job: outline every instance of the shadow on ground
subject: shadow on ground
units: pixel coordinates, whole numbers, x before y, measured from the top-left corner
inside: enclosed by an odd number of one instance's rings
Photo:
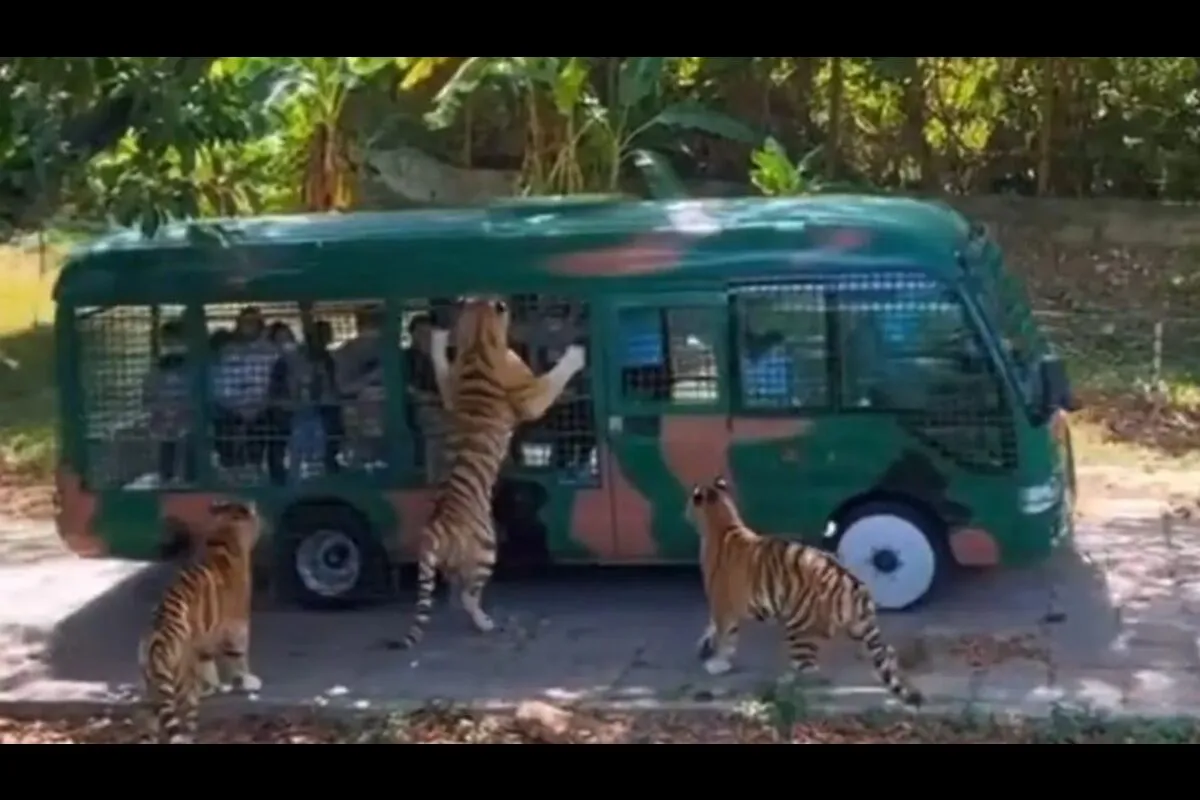
[[[489,590],[484,603],[502,628],[487,637],[472,632],[461,609],[442,594],[427,638],[411,653],[387,647],[407,628],[413,595],[409,584],[394,602],[352,612],[318,613],[281,608],[264,592],[256,604],[252,661],[266,684],[261,699],[284,703],[349,704],[365,708],[387,702],[443,699],[505,702],[537,697],[553,700],[712,700],[757,693],[784,671],[781,636],[774,626],[749,625],[732,674],[715,679],[702,672],[693,647],[708,618],[696,569],[565,568],[498,579]],[[1020,662],[1051,677],[1057,629],[1086,627],[1091,620],[1116,618],[1096,565],[1066,551],[1037,568],[961,576],[919,611],[883,615],[882,627],[924,689],[933,696],[967,699],[991,670]],[[126,696],[137,679],[136,646],[152,607],[170,579],[174,566],[162,565],[142,569],[65,616],[50,629],[43,657],[39,696],[58,683],[75,686],[71,697]],[[828,651],[824,671],[837,687],[864,692],[864,702],[879,703],[880,691],[866,663],[847,645]],[[1095,624],[1094,648],[1107,648],[1118,634],[1114,625]]]

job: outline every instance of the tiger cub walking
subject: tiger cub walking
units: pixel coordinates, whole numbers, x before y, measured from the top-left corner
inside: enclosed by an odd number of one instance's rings
[[[873,600],[864,584],[832,556],[816,548],[757,534],[746,526],[723,478],[717,477],[710,485],[693,487],[688,513],[701,535],[702,571],[711,620],[697,647],[710,675],[728,672],[736,649],[739,623],[750,615],[761,621],[772,617],[784,624],[792,666],[800,673],[816,669],[820,645],[842,631],[864,646],[883,685],[898,698],[911,706],[920,706],[924,697],[902,677],[894,650],[882,641]]]
[[[262,528],[255,505],[218,500],[210,505],[211,522],[196,559],[184,567],[154,612],[152,626],[140,643],[139,660],[147,698],[155,715],[159,742],[190,743],[195,735],[199,698],[222,687],[216,661],[220,659],[235,687],[250,692],[259,690],[263,682],[250,671],[248,661],[250,609],[252,595],[251,554]]]
[[[399,648],[410,648],[419,642],[429,621],[438,569],[459,585],[461,604],[480,633],[494,630],[494,622],[481,608],[482,593],[493,572],[498,554],[492,514],[492,492],[516,425],[541,418],[560,395],[569,381],[585,364],[584,348],[572,344],[554,367],[539,377],[508,347],[509,311],[503,300],[473,299],[464,302],[454,329],[456,357],[452,368],[446,357],[447,331],[434,332],[431,357],[442,401],[451,418],[446,446],[447,475],[438,484],[432,512],[418,538],[418,594],[413,622]]]

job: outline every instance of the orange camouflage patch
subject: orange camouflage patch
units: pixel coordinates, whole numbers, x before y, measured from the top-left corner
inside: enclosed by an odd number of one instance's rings
[[[656,232],[639,235],[624,244],[563,255],[549,260],[548,268],[551,272],[579,277],[622,277],[666,272],[680,267],[684,247],[680,237],[673,233]]]
[[[101,537],[96,533],[93,527],[97,505],[97,496],[83,489],[81,477],[71,469],[60,466],[56,473],[55,479],[59,505],[56,515],[56,523],[59,534],[68,548],[81,557],[98,557],[106,554],[107,548]]]

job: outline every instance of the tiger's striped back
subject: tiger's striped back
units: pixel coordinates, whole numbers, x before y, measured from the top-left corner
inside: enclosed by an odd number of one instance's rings
[[[559,397],[573,375],[585,365],[585,352],[573,344],[549,371],[537,377],[508,345],[509,312],[503,300],[478,298],[464,304],[454,331],[458,355],[452,368],[446,363],[444,345],[433,344],[432,360],[441,398],[451,414],[448,474],[439,483],[431,515],[418,538],[418,594],[413,622],[404,638],[394,646],[410,648],[420,640],[429,620],[438,568],[458,578],[461,604],[480,632],[493,631],[494,623],[481,607],[481,596],[496,566],[496,540],[492,511],[492,493],[517,423],[540,419]]]
[[[229,648],[227,632],[231,624],[247,627],[252,590],[251,573],[251,553],[261,526],[254,506],[223,502],[213,504],[214,525],[206,535],[196,558],[182,568],[153,612],[151,627],[140,643],[139,656],[145,692],[154,713],[159,739],[174,743],[190,741],[195,732],[199,697],[219,687],[219,678],[213,658]]]
[[[418,593],[413,622],[398,648],[410,648],[420,641],[430,619],[437,572],[439,568],[457,577],[463,588],[464,605],[481,630],[490,630],[490,621],[478,606],[480,594],[490,579],[497,561],[497,545],[492,515],[492,494],[519,418],[512,399],[511,359],[518,358],[507,346],[508,312],[502,303],[479,298],[464,305],[454,332],[457,354],[443,397],[451,417],[446,441],[448,469],[437,486],[431,513],[418,539]]]
[[[516,419],[506,400],[504,391],[483,351],[475,350],[464,354],[458,376],[446,445],[449,453],[447,472],[437,487],[430,516],[421,534],[421,551],[437,558],[438,566],[468,582],[485,583],[490,579],[497,557],[497,545],[492,516],[492,494],[516,425]],[[402,646],[410,647],[418,642],[429,620],[432,604],[432,586],[428,596],[419,593],[413,627]]]
[[[709,656],[722,632],[736,636],[737,624],[748,615],[760,620],[776,619],[785,627],[791,663],[800,671],[815,669],[820,646],[842,632],[863,645],[882,684],[903,702],[917,707],[924,697],[902,676],[894,649],[884,642],[878,623],[876,606],[866,586],[830,554],[799,543],[757,534],[744,523],[723,479],[718,479],[708,486],[696,486],[692,496],[692,512],[702,537],[702,570],[715,630],[707,636]],[[727,646],[726,659],[732,654]]]

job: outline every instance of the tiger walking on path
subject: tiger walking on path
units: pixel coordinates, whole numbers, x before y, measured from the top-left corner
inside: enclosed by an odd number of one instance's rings
[[[882,684],[903,702],[915,707],[923,703],[923,695],[902,676],[894,649],[884,642],[878,624],[875,604],[865,585],[831,555],[813,547],[755,533],[744,522],[723,478],[717,477],[711,484],[694,486],[686,513],[701,534],[702,573],[711,619],[697,646],[708,673],[715,675],[729,672],[736,649],[739,624],[750,615],[761,622],[773,618],[784,624],[791,664],[800,673],[816,670],[821,644],[842,632],[863,645]]]
[[[510,316],[508,307],[502,300],[477,298],[465,301],[454,329],[456,356],[452,367],[446,355],[447,331],[433,332],[431,354],[440,395],[450,418],[446,452],[448,472],[437,488],[432,512],[418,538],[418,593],[413,623],[399,647],[408,649],[420,641],[430,618],[438,569],[459,586],[462,606],[479,632],[493,631],[495,623],[482,609],[481,595],[492,575],[497,559],[497,542],[492,513],[492,493],[516,425],[541,418],[561,394],[570,379],[586,365],[584,348],[572,344],[553,368],[539,377],[508,346]]]
[[[235,687],[250,693],[261,689],[262,681],[250,671],[248,657],[252,592],[251,555],[261,531],[261,522],[254,504],[216,500],[210,507],[211,523],[202,540],[198,558],[182,569],[154,612],[151,628],[140,643],[139,658],[146,696],[155,715],[157,738],[172,743],[191,743],[196,731],[199,699],[222,687],[218,660]]]

